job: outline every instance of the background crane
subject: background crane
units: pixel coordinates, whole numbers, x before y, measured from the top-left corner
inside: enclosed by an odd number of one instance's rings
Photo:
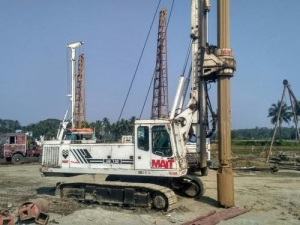
[[[78,78],[76,74],[75,67],[75,62],[76,54],[75,49],[84,44],[82,43],[84,42],[76,42],[74,43],[68,44],[67,47],[71,49],[71,60],[70,58],[71,64],[71,106],[71,123],[73,128],[78,128],[75,124],[75,119],[77,115],[79,115],[78,111],[78,107],[76,107],[76,101],[77,97],[75,96],[81,96],[81,92],[78,92]]]
[[[86,120],[86,116],[85,97],[85,88],[84,63],[84,54],[80,54],[79,56],[78,63],[78,72],[76,78],[76,84],[75,103],[75,109],[73,113],[74,123],[74,128],[84,128],[85,126]]]
[[[167,118],[169,110],[168,107],[168,83],[167,60],[167,50],[166,27],[166,10],[165,8],[160,11],[159,22],[158,35],[157,48],[156,65],[154,77],[153,88],[152,108],[151,119]]]

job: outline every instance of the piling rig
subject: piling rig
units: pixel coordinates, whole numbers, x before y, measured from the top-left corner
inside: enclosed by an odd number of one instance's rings
[[[232,51],[229,47],[228,34],[223,37],[223,33],[227,33],[228,15],[223,11],[228,8],[229,0],[218,0],[218,47],[207,45],[204,35],[206,29],[205,17],[210,7],[208,0],[192,0],[192,29],[191,36],[193,43],[193,64],[192,69],[193,81],[191,97],[186,108],[179,113],[175,113],[182,92],[183,76],[180,78],[173,105],[169,118],[162,119],[142,120],[135,121],[134,132],[134,141],[130,143],[98,143],[93,137],[93,131],[86,129],[66,129],[67,122],[62,123],[65,133],[61,132],[58,139],[45,142],[43,149],[43,155],[41,173],[46,176],[69,176],[83,174],[102,174],[107,175],[106,181],[101,183],[88,183],[84,182],[68,183],[61,183],[57,185],[56,194],[61,197],[68,197],[95,202],[134,206],[153,207],[159,210],[171,210],[176,202],[176,193],[187,197],[198,198],[204,195],[203,183],[197,176],[189,174],[185,146],[191,132],[192,126],[196,127],[197,145],[202,146],[207,135],[206,124],[206,82],[211,81],[218,81],[218,111],[219,153],[220,167],[217,174],[218,186],[218,197],[220,204],[228,207],[233,205],[233,179],[229,155],[230,151],[230,133],[229,80],[233,75],[235,67]],[[205,154],[200,153],[200,166],[205,174],[207,169]]]

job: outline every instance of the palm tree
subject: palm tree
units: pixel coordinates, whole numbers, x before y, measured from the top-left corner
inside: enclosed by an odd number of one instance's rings
[[[281,126],[283,122],[288,123],[288,125],[291,120],[292,115],[293,115],[291,111],[291,106],[287,106],[285,102],[283,102],[282,107],[280,101],[278,101],[277,104],[273,103],[269,109],[268,112],[268,117],[271,117],[271,121],[270,122],[276,126],[277,124],[277,117],[278,119],[280,134],[280,139],[281,137]],[[281,106],[281,110],[280,110],[280,106]],[[280,112],[279,114],[279,110]]]
[[[116,141],[121,139],[122,135],[126,135],[127,134],[128,126],[128,121],[122,118],[122,119],[113,124],[114,126],[114,128],[112,130],[114,136],[114,140]]]
[[[128,128],[130,133],[133,134],[134,132],[134,128],[135,120],[138,119],[134,116],[130,117],[128,120],[129,124],[129,128]]]
[[[103,140],[101,141],[106,142],[110,142],[111,130],[111,126],[112,126],[108,118],[106,117],[105,116],[102,120],[101,127],[101,132]]]

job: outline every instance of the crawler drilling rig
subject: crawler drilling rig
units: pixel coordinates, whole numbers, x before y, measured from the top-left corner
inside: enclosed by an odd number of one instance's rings
[[[187,108],[179,113],[175,113],[182,92],[183,76],[181,76],[171,112],[168,119],[136,120],[134,128],[134,141],[130,143],[96,143],[90,130],[66,129],[66,123],[62,123],[67,132],[62,131],[59,139],[46,142],[43,147],[43,155],[41,173],[46,176],[65,176],[84,174],[101,174],[108,175],[105,182],[97,183],[78,182],[74,183],[61,183],[57,186],[56,194],[61,197],[70,197],[82,200],[121,205],[152,207],[161,210],[170,210],[176,202],[175,192],[188,197],[199,198],[205,193],[201,180],[196,176],[188,174],[185,145],[189,137],[192,126],[196,124],[197,141],[201,143],[200,138],[206,139],[205,114],[205,81],[210,80],[217,80],[219,88],[218,116],[219,120],[219,148],[220,167],[218,174],[218,190],[228,185],[227,189],[233,187],[233,180],[227,153],[223,151],[223,145],[229,142],[230,132],[228,125],[230,114],[223,116],[223,111],[228,109],[229,93],[228,82],[235,69],[235,62],[232,55],[232,50],[224,43],[220,42],[219,47],[207,45],[202,32],[205,28],[204,18],[209,8],[209,1],[199,0],[192,0],[192,25],[193,53],[193,87]],[[228,206],[232,203],[231,192],[228,199],[224,191],[218,195],[221,204]],[[205,170],[206,164],[205,158],[201,153],[200,160],[201,169]],[[220,12],[221,3],[228,0],[222,0],[218,2]],[[225,102],[220,98],[220,94],[224,98],[228,98]]]

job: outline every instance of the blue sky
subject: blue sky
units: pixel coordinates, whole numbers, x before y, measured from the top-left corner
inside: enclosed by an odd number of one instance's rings
[[[64,113],[68,106],[70,89],[70,51],[65,45],[78,41],[84,41],[84,45],[77,49],[77,53],[85,53],[86,99],[87,122],[91,122],[108,117],[112,123],[118,119],[154,15],[159,0],[87,0],[50,0],[11,0],[9,1],[0,1],[0,47],[1,51],[0,60],[1,81],[0,86],[0,99],[1,105],[0,118],[18,120],[23,126],[50,118],[62,119]],[[283,91],[282,81],[287,78],[295,95],[300,99],[300,91],[298,87],[300,80],[300,65],[299,61],[300,39],[300,0],[266,0],[262,1],[230,0],[230,28],[231,44],[237,64],[237,70],[231,82],[232,129],[263,127],[272,127],[267,116],[269,107],[280,99]],[[187,50],[190,40],[190,0],[175,0],[174,6],[168,29],[168,64],[169,86],[169,104],[172,104],[179,76],[182,71]],[[139,116],[142,108],[155,66],[158,18],[156,19],[122,117],[127,119],[133,116]],[[216,0],[212,0],[209,16],[209,44],[216,44]],[[142,117],[150,118],[152,89]],[[169,16],[172,0],[161,0],[160,9],[165,7]],[[216,111],[216,87],[215,83],[209,93]],[[289,105],[289,100],[287,96],[286,100]]]

